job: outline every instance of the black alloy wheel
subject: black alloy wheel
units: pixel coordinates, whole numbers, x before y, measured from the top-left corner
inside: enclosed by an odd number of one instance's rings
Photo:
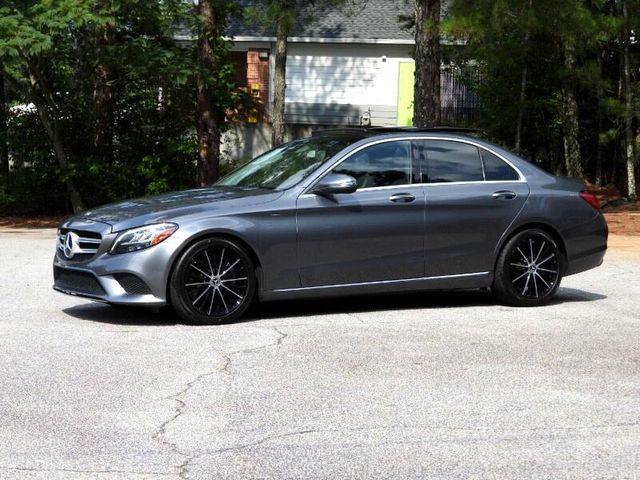
[[[507,242],[499,257],[496,268],[494,284],[494,290],[499,299],[505,303],[517,306],[535,306],[547,304],[557,291],[562,277],[563,259],[562,254],[555,240],[543,230],[533,229],[520,232]]]
[[[232,322],[244,313],[253,299],[256,284],[254,267],[250,257],[242,247],[226,239],[209,238],[195,243],[184,252],[178,261],[171,279],[170,294],[172,305],[181,318],[190,323],[201,324],[216,324]]]

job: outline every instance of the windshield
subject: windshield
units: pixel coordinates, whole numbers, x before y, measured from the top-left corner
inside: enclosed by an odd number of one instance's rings
[[[218,181],[215,185],[226,186],[241,186],[283,190],[291,187],[300,182],[341,150],[351,144],[358,139],[348,136],[339,137],[315,137],[294,141],[276,148],[254,159],[247,164]]]

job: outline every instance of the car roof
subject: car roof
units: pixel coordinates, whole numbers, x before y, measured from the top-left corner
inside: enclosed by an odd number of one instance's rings
[[[447,134],[454,134],[463,136],[467,136],[478,132],[478,130],[470,128],[442,126],[434,127],[351,127],[320,130],[313,133],[313,137],[322,136],[352,136],[355,138],[364,138],[383,135],[394,134],[438,133]]]

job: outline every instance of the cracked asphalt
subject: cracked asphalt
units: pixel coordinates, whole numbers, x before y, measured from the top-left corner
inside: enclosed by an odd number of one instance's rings
[[[640,478],[640,257],[636,238],[609,252],[602,268],[565,279],[556,302],[544,308],[516,309],[496,305],[489,294],[481,292],[431,293],[261,305],[242,323],[213,327],[182,326],[170,312],[108,307],[51,291],[54,230],[0,230],[0,479],[319,478],[587,478],[636,479]]]

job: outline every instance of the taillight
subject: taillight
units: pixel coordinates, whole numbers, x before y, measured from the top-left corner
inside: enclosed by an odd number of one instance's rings
[[[597,210],[601,210],[600,204],[598,199],[595,194],[589,191],[585,190],[584,190],[580,192],[580,197],[595,209]]]

